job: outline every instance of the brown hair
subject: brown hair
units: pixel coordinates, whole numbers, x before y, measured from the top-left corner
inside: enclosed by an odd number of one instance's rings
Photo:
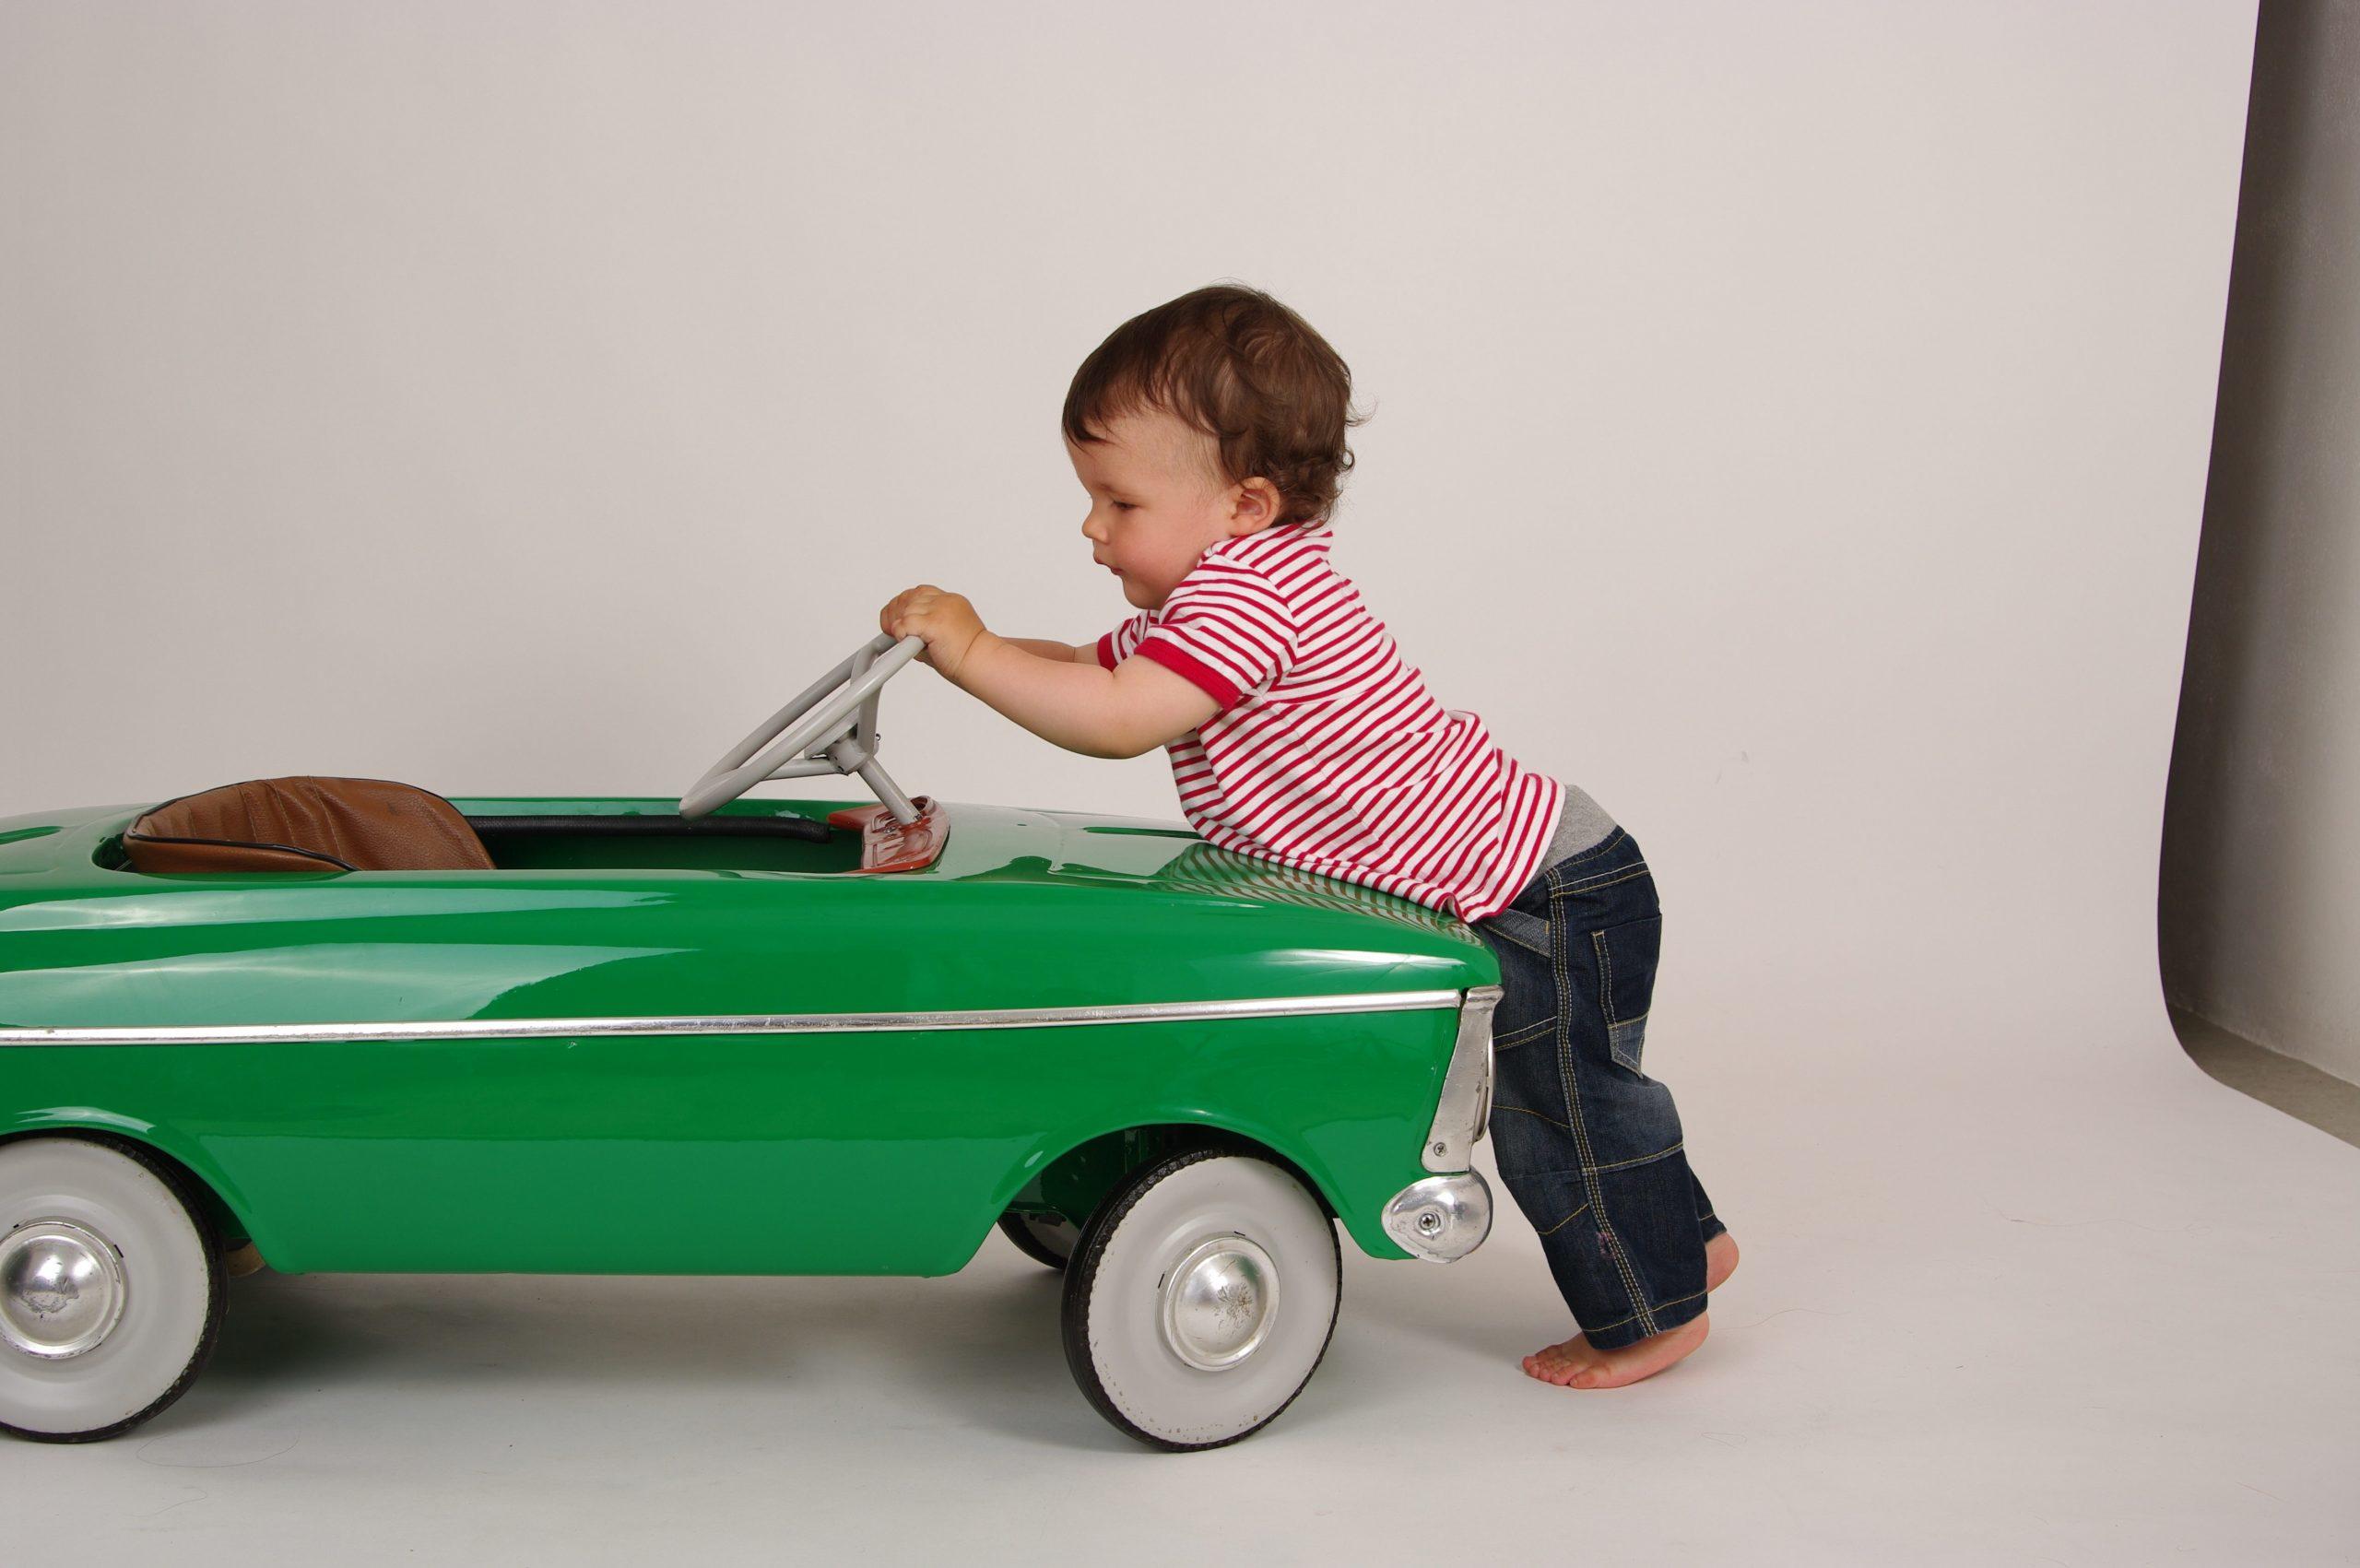
[[[1331,511],[1354,458],[1345,442],[1346,429],[1367,419],[1351,415],[1350,370],[1328,343],[1295,312],[1265,292],[1241,285],[1216,283],[1143,312],[1119,326],[1080,364],[1070,384],[1062,413],[1063,431],[1077,445],[1104,440],[1090,427],[1146,406],[1174,415],[1216,441],[1223,484],[1264,477],[1280,492],[1280,521],[1321,519]]]

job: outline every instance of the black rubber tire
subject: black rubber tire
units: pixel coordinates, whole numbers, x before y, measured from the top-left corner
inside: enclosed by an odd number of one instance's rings
[[[1012,1210],[1002,1215],[997,1222],[998,1230],[1025,1256],[1054,1270],[1064,1271],[1068,1267],[1068,1256],[1058,1252],[1044,1243],[1025,1223],[1025,1217]]]
[[[207,1273],[207,1309],[196,1350],[176,1381],[149,1405],[121,1421],[105,1427],[73,1432],[47,1432],[22,1429],[0,1421],[0,1432],[31,1441],[56,1444],[91,1443],[112,1438],[148,1421],[176,1401],[202,1372],[217,1344],[227,1294],[219,1236],[203,1201],[177,1169],[135,1140],[102,1133],[77,1132],[33,1134],[98,1144],[135,1161],[159,1180],[181,1204],[199,1237]]]
[[[1268,1165],[1304,1190],[1313,1203],[1325,1209],[1325,1201],[1289,1167],[1241,1148],[1211,1144],[1179,1153],[1136,1169],[1103,1201],[1086,1227],[1065,1276],[1061,1303],[1061,1338],[1068,1366],[1086,1399],[1109,1423],[1143,1444],[1171,1452],[1191,1452],[1230,1445],[1261,1430],[1291,1406],[1322,1363],[1340,1313],[1341,1251],[1330,1228],[1338,1273],[1337,1298],[1318,1355],[1289,1397],[1254,1426],[1226,1437],[1201,1443],[1174,1442],[1142,1430],[1115,1406],[1101,1382],[1088,1348],[1089,1303],[1099,1263],[1114,1232],[1132,1208],[1153,1187],[1173,1173],[1205,1160],[1222,1157],[1252,1159]]]

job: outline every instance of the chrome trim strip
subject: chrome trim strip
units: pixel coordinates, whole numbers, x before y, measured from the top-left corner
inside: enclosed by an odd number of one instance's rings
[[[1462,997],[1457,990],[1425,990],[1375,994],[956,1011],[591,1018],[395,1022],[274,1024],[236,1026],[0,1028],[0,1046],[202,1044],[571,1038],[594,1036],[820,1034],[916,1030],[1021,1028],[1457,1008]]]
[[[1484,1136],[1490,1103],[1493,1065],[1492,1017],[1504,994],[1503,985],[1470,986],[1466,992],[1455,1045],[1422,1153],[1422,1166],[1433,1173],[1464,1172],[1471,1163],[1474,1145]]]

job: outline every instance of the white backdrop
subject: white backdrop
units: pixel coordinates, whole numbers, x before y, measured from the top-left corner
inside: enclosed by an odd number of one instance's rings
[[[891,1343],[841,1384],[760,1385],[748,1432],[824,1419],[853,1498],[880,1506],[920,1470],[940,1503],[903,1528],[1004,1516],[1016,1484],[1109,1494],[1150,1559],[1219,1489],[1280,1548],[1371,1527],[1395,1550],[1515,1550],[1565,1525],[1603,1553],[1885,1550],[2080,1561],[2346,1542],[2359,1368],[2346,1333],[2360,1152],[2210,1083],[2185,1062],[2165,1020],[2154,949],[2157,850],[2221,338],[2253,18],[2250,5],[1268,6],[45,6],[0,4],[1,810],[150,798],[277,772],[392,775],[447,793],[676,793],[754,720],[874,630],[882,601],[919,580],[963,591],[998,631],[1083,641],[1129,612],[1091,560],[1055,420],[1073,367],[1122,318],[1206,281],[1243,278],[1298,308],[1352,365],[1363,426],[1335,551],[1447,705],[1477,709],[1513,752],[1589,789],[1646,846],[1668,914],[1648,1065],[1680,1091],[1692,1160],[1748,1252],[1697,1359],[1638,1390],[1586,1398],[1526,1383],[1514,1358],[1570,1329],[1520,1220],[1455,1270],[1353,1267],[1331,1363],[1281,1423],[1229,1455],[1141,1469],[1063,1386],[1009,1427],[957,1398],[962,1369]],[[957,799],[1178,817],[1161,754],[1118,764],[1057,753],[918,668],[888,690],[885,758],[907,787]],[[336,1403],[301,1404],[254,1338],[158,1429],[193,1456],[288,1429],[354,1441]],[[563,1511],[620,1554],[664,1516],[620,1433]],[[992,1248],[957,1281],[872,1291],[919,1326],[1002,1299],[1014,1267]],[[431,1426],[503,1388],[427,1391],[329,1359],[337,1394]],[[396,1310],[388,1282],[270,1280],[249,1324],[348,1291],[348,1310]],[[242,1468],[245,1527],[303,1517],[323,1481]],[[49,1485],[134,1486],[120,1454],[0,1453]],[[486,1543],[519,1541],[555,1515],[486,1497],[472,1518]],[[683,1425],[662,1380],[610,1391],[616,1421]],[[751,1465],[702,1403],[684,1465]],[[1403,1463],[1464,1503],[1401,1517]],[[558,1345],[591,1283],[531,1297]],[[711,1503],[704,1527],[761,1539],[761,1511]],[[523,1465],[505,1431],[484,1454],[402,1464]],[[594,1350],[534,1388],[593,1382]],[[786,1282],[777,1306],[856,1287]]]

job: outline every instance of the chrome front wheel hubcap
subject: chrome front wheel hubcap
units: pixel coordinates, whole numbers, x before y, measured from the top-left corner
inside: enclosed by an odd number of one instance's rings
[[[16,1350],[41,1360],[64,1360],[85,1354],[100,1344],[121,1318],[127,1292],[119,1254],[102,1236],[80,1225],[53,1218],[25,1223],[0,1239],[0,1338]]]
[[[1167,1345],[1186,1365],[1213,1373],[1234,1367],[1250,1357],[1268,1335],[1279,1307],[1280,1281],[1274,1261],[1263,1248],[1241,1235],[1233,1233],[1204,1240],[1188,1250],[1166,1276],[1161,1324]]]

